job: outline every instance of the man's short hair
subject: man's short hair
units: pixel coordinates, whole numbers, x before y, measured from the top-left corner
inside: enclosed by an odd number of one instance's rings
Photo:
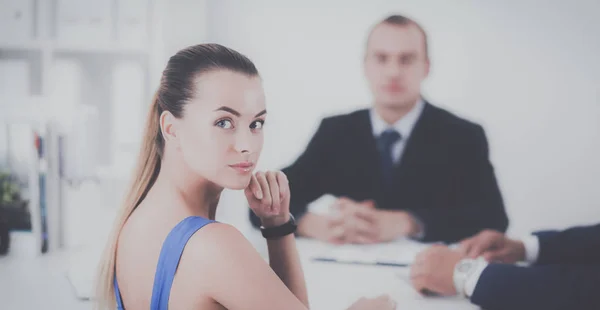
[[[424,42],[424,48],[427,59],[429,58],[428,43],[427,35],[425,31],[422,26],[412,19],[402,15],[391,15],[380,21],[372,27],[367,38],[367,46],[368,46],[370,38],[375,28],[381,24],[385,24],[399,26],[416,26],[423,36]]]

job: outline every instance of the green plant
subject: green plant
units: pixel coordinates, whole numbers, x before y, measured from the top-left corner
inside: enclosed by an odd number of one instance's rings
[[[20,186],[17,180],[14,176],[9,173],[5,172],[0,172],[0,205],[4,205],[11,204],[17,202],[21,200],[20,193]]]

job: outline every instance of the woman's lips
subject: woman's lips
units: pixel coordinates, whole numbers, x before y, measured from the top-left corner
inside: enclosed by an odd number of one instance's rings
[[[254,166],[254,164],[250,162],[243,162],[235,164],[229,166],[235,170],[241,173],[247,173],[251,171]]]

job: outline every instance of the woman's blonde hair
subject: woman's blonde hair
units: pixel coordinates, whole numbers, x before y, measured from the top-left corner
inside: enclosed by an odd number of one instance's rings
[[[114,309],[116,305],[114,283],[116,276],[116,258],[119,236],[128,218],[142,201],[154,184],[160,171],[162,157],[165,143],[161,131],[159,121],[160,115],[166,110],[178,118],[182,117],[185,104],[192,98],[194,89],[193,80],[201,74],[216,70],[228,70],[256,77],[259,73],[253,63],[245,56],[229,48],[216,44],[200,44],[183,49],[170,58],[161,78],[160,85],[153,99],[146,121],[143,139],[137,161],[132,180],[122,205],[119,210],[99,265],[94,297],[97,309]]]

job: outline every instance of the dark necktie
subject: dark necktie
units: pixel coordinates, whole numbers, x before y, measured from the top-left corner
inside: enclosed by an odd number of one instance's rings
[[[384,180],[384,185],[387,189],[391,184],[392,175],[394,163],[392,152],[392,149],[395,143],[401,139],[401,135],[397,131],[392,129],[388,129],[381,134],[378,139],[378,147],[380,154],[382,166],[382,172]]]

